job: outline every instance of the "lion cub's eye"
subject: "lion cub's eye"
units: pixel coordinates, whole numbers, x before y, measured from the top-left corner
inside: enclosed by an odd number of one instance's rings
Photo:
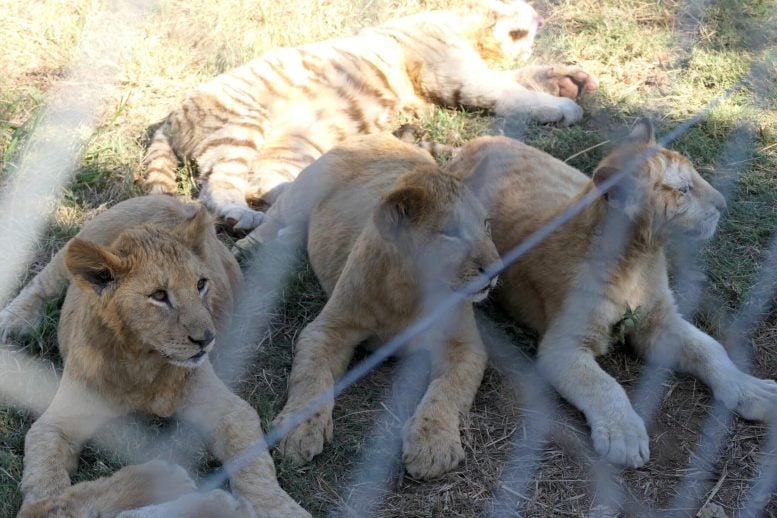
[[[197,288],[199,292],[202,292],[205,288],[207,285],[207,279],[205,278],[201,278],[197,283]]]
[[[692,191],[692,185],[688,184],[683,186],[678,189],[680,193],[685,194],[686,194]]]
[[[149,297],[154,300],[160,302],[168,302],[168,295],[166,291],[164,290],[160,289],[155,291],[149,296]]]
[[[457,226],[449,225],[440,230],[440,234],[446,237],[453,238],[460,238],[460,230]]]

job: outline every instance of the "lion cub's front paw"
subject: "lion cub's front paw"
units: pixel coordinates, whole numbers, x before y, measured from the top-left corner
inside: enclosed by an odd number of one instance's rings
[[[295,464],[304,464],[323,451],[323,446],[332,440],[333,432],[332,405],[327,405],[284,436],[278,447],[283,456],[289,459]],[[274,421],[274,426],[278,426],[294,414],[296,410],[288,410],[284,409]]]
[[[596,452],[606,458],[609,462],[630,467],[642,467],[648,460],[650,455],[648,435],[642,418],[631,409],[624,415],[604,421],[591,423],[591,434]]]
[[[414,416],[406,423],[403,435],[403,462],[408,473],[413,477],[419,479],[430,479],[441,475],[453,469],[464,459],[465,455],[461,443],[460,435],[457,424],[453,426],[435,419]]]
[[[725,394],[716,394],[716,396],[723,401],[727,408],[734,411],[742,417],[749,420],[766,421],[773,417],[777,416],[777,384],[774,380],[762,379],[740,373],[738,382],[728,386]]]

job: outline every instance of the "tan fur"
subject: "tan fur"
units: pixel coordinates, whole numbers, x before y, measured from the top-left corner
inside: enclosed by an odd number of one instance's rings
[[[301,170],[346,137],[385,130],[400,112],[415,112],[431,103],[455,107],[459,105],[486,108],[501,116],[527,116],[543,122],[576,123],[583,111],[572,99],[597,87],[595,80],[578,67],[559,65],[534,66],[507,72],[489,69],[484,59],[498,58],[520,63],[528,57],[541,19],[524,0],[470,0],[449,11],[432,11],[392,21],[350,36],[297,47],[274,50],[203,85],[171,113],[156,132],[146,157],[143,183],[149,192],[173,193],[176,189],[175,169],[179,157],[197,162],[201,184],[200,200],[237,229],[252,230],[261,220],[261,214],[250,209],[245,201],[273,203]]]
[[[499,260],[488,232],[485,211],[458,179],[441,173],[428,154],[391,136],[382,134],[354,138],[329,152],[304,171],[284,196],[297,231],[306,232],[310,262],[330,298],[318,317],[304,328],[296,344],[287,403],[275,422],[281,423],[321,394],[327,394],[346,369],[356,346],[367,339],[382,343],[406,328],[439,300],[466,286],[476,301],[483,298],[494,282],[479,273]],[[471,302],[464,300],[412,345],[433,350],[433,381],[404,431],[404,464],[413,477],[430,478],[452,469],[464,458],[459,431],[459,416],[469,409],[485,369],[486,355],[474,322]],[[279,446],[284,455],[297,462],[306,462],[322,450],[324,443],[333,439],[332,401],[285,437]],[[273,208],[265,224],[274,229],[277,225],[283,205]]]
[[[725,203],[723,197],[702,178],[684,156],[656,145],[649,121],[642,120],[627,139],[598,165],[592,180],[553,157],[514,140],[497,137],[482,137],[467,143],[448,169],[472,185],[492,218],[494,241],[503,255],[588,194],[597,196],[594,202],[505,270],[496,298],[515,317],[543,334],[538,351],[538,367],[561,394],[584,413],[589,423],[596,450],[612,462],[641,467],[649,458],[648,436],[642,419],[635,413],[622,387],[599,367],[593,357],[607,352],[612,328],[629,308],[640,308],[639,326],[627,337],[654,363],[696,375],[731,409],[750,419],[764,420],[774,413],[777,401],[777,383],[758,379],[741,372],[730,360],[722,346],[680,316],[667,281],[664,247],[671,235],[694,239],[711,237]],[[600,190],[606,180],[622,172],[623,178],[602,197]]]
[[[155,460],[144,464],[124,467],[112,475],[91,481],[82,482],[66,489],[59,495],[39,500],[23,508],[17,518],[86,518],[115,516],[124,510],[147,506],[172,500],[196,490],[196,486],[183,468]]]
[[[70,283],[61,312],[58,336],[64,367],[59,388],[50,406],[32,426],[26,437],[22,488],[25,508],[37,500],[59,495],[70,486],[69,472],[75,469],[81,444],[109,419],[130,412],[145,412],[165,417],[176,414],[200,427],[210,441],[212,452],[226,462],[263,437],[256,410],[229,390],[216,376],[206,355],[228,324],[234,296],[242,278],[237,263],[218,240],[207,212],[199,204],[188,205],[164,195],[130,199],[95,217],[2,313],[2,325],[17,331],[39,318],[40,301]],[[260,515],[308,516],[277,484],[272,460],[266,451],[231,477],[232,490],[248,499]]]

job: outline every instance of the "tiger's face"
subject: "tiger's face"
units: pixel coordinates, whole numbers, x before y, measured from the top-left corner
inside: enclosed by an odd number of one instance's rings
[[[544,19],[527,3],[522,0],[489,0],[485,3],[490,11],[490,18],[493,24],[491,37],[495,45],[494,51],[503,59],[514,62],[524,62],[530,57],[536,33],[544,24]]]

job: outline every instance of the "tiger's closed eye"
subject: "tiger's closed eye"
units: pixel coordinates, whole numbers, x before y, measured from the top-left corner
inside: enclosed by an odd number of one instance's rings
[[[513,41],[517,41],[517,40],[525,38],[528,34],[528,30],[524,30],[514,29],[509,32],[509,35]]]

